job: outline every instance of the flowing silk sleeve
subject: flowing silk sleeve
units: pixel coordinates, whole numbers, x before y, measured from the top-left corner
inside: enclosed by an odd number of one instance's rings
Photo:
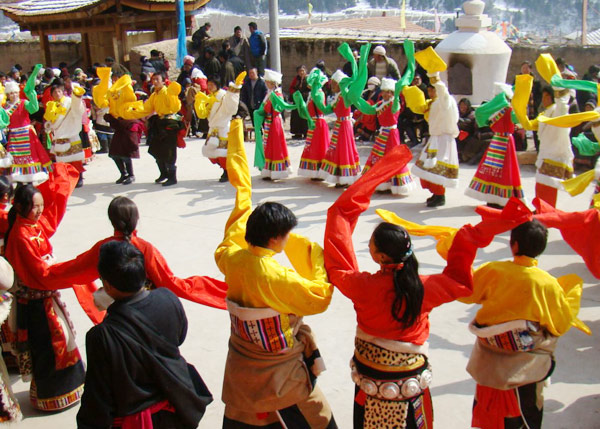
[[[400,172],[412,157],[411,152],[402,144],[390,152],[354,184],[347,189],[328,210],[324,241],[325,259],[325,264],[330,281],[346,296],[351,296],[354,288],[363,284],[362,275],[360,274],[352,242],[352,235],[359,217],[369,206],[371,197],[377,186]]]
[[[74,190],[79,178],[79,173],[76,168],[69,164],[59,163],[55,163],[53,167],[54,172],[50,174],[50,179],[39,185],[38,187],[44,199],[44,209],[40,224],[45,229],[45,233],[50,237],[54,234],[66,212],[68,199]]]
[[[35,85],[36,79],[40,69],[42,68],[42,64],[36,64],[29,77],[23,91],[27,98],[25,101],[25,107],[27,111],[32,114],[36,113],[39,109],[39,103],[37,98],[37,94],[35,90]]]
[[[294,102],[296,104],[298,112],[301,118],[307,121],[309,129],[314,130],[315,124],[308,111],[306,103],[304,100],[300,91],[296,91],[293,96]]]
[[[10,117],[6,111],[1,105],[0,108],[0,129],[4,129],[5,128],[9,125],[10,121]]]
[[[215,251],[215,260],[220,270],[225,274],[224,269],[225,266],[224,261],[233,253],[248,246],[245,239],[246,224],[252,210],[252,203],[251,199],[252,189],[251,180],[247,161],[245,148],[243,142],[243,125],[241,119],[236,119],[231,122],[229,137],[226,167],[230,183],[236,190],[236,198],[234,207],[226,223],[224,238]]]
[[[263,102],[258,109],[254,111],[253,116],[253,121],[255,132],[255,149],[253,165],[258,168],[262,170],[265,164],[264,146],[262,130],[263,125],[265,117],[265,102]]]
[[[93,100],[95,105],[100,108],[104,108],[109,107],[109,103],[107,98],[109,87],[110,76],[111,72],[111,68],[107,67],[100,67],[96,69],[97,76],[100,78],[100,83],[92,88],[92,94]]]
[[[527,109],[533,84],[533,76],[521,74],[516,76],[515,81],[514,95],[512,101],[513,110],[518,119],[519,122],[525,130],[537,130],[539,126],[538,120],[530,120],[527,115]]]
[[[321,111],[324,115],[333,113],[333,107],[325,104],[325,97],[324,93],[321,88],[311,88],[311,96],[315,105],[319,111]]]

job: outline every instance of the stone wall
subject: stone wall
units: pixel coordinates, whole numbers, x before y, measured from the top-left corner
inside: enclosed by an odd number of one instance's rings
[[[33,41],[16,42],[8,41],[4,42],[0,42],[0,70],[7,73],[13,65],[18,63],[22,65],[25,72],[30,71],[33,66],[38,63],[43,62],[41,49],[39,41]],[[79,47],[79,42],[65,41],[50,42],[51,55],[54,67],[61,62],[65,62],[69,65],[78,63],[81,58]]]

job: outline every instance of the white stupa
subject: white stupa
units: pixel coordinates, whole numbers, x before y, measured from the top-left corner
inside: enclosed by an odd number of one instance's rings
[[[457,30],[444,39],[435,49],[438,54],[448,65],[448,70],[440,75],[447,84],[451,94],[458,100],[464,97],[468,98],[474,105],[493,98],[494,82],[506,82],[507,72],[512,51],[502,40],[498,35],[488,30],[492,20],[483,13],[485,4],[482,0],[470,0],[463,3],[465,14],[456,20]]]

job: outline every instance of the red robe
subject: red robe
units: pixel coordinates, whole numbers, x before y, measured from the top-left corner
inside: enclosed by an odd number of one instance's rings
[[[220,309],[226,309],[225,301],[227,290],[227,283],[206,276],[194,276],[183,279],[175,276],[172,272],[162,254],[150,243],[138,237],[134,231],[130,242],[143,253],[147,278],[157,287],[167,287],[179,297],[201,304]],[[109,241],[118,240],[123,240],[123,234],[115,231],[115,235],[104,239],[98,242],[89,250],[81,254],[72,260],[56,264],[51,267],[52,273],[66,281],[81,283],[90,283],[99,278],[97,269],[100,249],[101,245]]]

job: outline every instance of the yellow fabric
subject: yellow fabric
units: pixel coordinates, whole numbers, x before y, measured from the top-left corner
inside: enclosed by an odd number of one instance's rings
[[[217,100],[216,96],[217,92],[208,95],[200,91],[196,94],[194,104],[194,108],[199,119],[206,119],[209,115],[213,105]]]
[[[562,182],[564,189],[572,196],[580,195],[595,178],[595,170],[590,170],[582,174],[571,179],[566,180]]]
[[[551,54],[545,53],[546,54],[541,54],[535,63],[536,69],[542,78],[550,85],[551,79],[555,74],[561,75],[560,71],[553,58]]]
[[[107,95],[109,106],[109,113],[114,117],[126,119],[137,119],[130,115],[130,111],[137,108],[138,109],[143,107],[143,101],[138,101],[133,89],[131,76],[127,74],[117,80],[108,90]]]
[[[428,74],[445,71],[447,67],[446,63],[439,56],[431,46],[426,49],[415,53],[415,60],[426,70]]]
[[[4,105],[6,101],[5,89],[1,82],[0,85],[0,107],[4,106]]]
[[[432,226],[420,225],[401,218],[392,212],[378,208],[375,213],[380,216],[384,221],[401,226],[406,229],[410,235],[419,236],[431,236],[437,241],[436,250],[441,257],[445,260],[447,260],[447,256],[458,229],[450,227],[440,226]]]
[[[81,97],[85,94],[85,90],[83,87],[79,86],[73,86],[72,92],[74,96]]]
[[[238,75],[235,80],[235,85],[240,88],[242,86],[247,74],[248,73],[244,71],[239,74]]]
[[[600,113],[595,111],[590,111],[588,112],[584,112],[565,115],[560,116],[552,118],[547,117],[542,114],[537,117],[538,121],[550,125],[563,128],[572,128],[577,126],[583,122],[591,121],[595,121],[600,119]]]
[[[430,105],[433,100],[426,100],[424,94],[422,90],[415,86],[407,86],[403,88],[402,93],[405,99],[406,105],[410,110],[417,114],[425,115],[425,118],[428,122],[429,118],[429,113]]]
[[[328,281],[324,265],[323,251],[321,247],[296,234],[291,234],[285,250],[286,254],[297,271],[280,265],[273,257],[275,252],[269,249],[248,245],[244,238],[247,220],[252,210],[251,203],[251,180],[243,140],[243,125],[241,119],[232,120],[228,141],[227,170],[230,182],[236,189],[236,199],[234,208],[226,224],[224,239],[215,252],[215,260],[228,285],[228,298],[241,306],[255,308],[271,308],[281,313],[294,314],[301,316],[323,312],[329,305],[334,288]]]
[[[589,334],[589,329],[576,317],[579,309],[583,280],[574,274],[556,279],[548,273],[538,268],[536,260],[525,256],[515,256],[513,261],[488,262],[474,272],[474,290],[472,296],[459,299],[462,303],[474,303],[482,305],[475,318],[478,325],[489,326],[515,320],[526,320],[537,322],[555,336],[563,335],[573,326]]]
[[[514,95],[512,101],[513,110],[518,120],[524,129],[536,131],[538,128],[538,120],[530,120],[527,115],[527,109],[533,84],[533,76],[526,74],[516,75],[515,82]]]
[[[66,114],[67,110],[62,104],[66,98],[63,96],[60,101],[49,101],[46,105],[46,107],[44,115],[44,119],[53,123],[60,117]]]
[[[99,108],[104,108],[108,107],[108,102],[107,95],[108,91],[111,72],[111,67],[100,67],[96,69],[97,76],[101,80],[99,84],[93,87],[92,92],[92,97],[95,105]]]
[[[125,119],[139,119],[154,113],[160,116],[163,116],[178,113],[181,108],[181,102],[178,96],[182,87],[176,82],[171,82],[168,87],[164,86],[158,91],[154,91],[149,98],[143,103],[134,103],[127,108],[127,113]]]

